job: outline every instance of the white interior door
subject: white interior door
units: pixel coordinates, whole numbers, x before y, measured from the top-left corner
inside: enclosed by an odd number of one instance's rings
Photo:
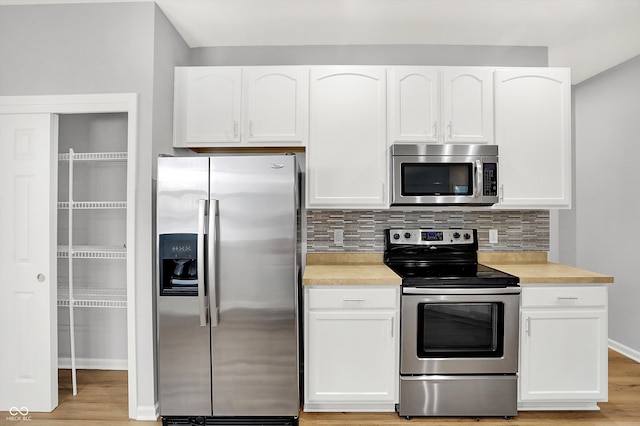
[[[57,207],[57,116],[50,114],[0,114],[0,269],[2,276],[0,283],[0,412],[13,409],[50,412],[58,405],[57,360],[56,259]]]

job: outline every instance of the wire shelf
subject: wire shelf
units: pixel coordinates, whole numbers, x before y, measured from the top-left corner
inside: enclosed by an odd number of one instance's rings
[[[128,157],[127,152],[102,152],[98,153],[62,153],[57,156],[60,161],[68,161],[71,159],[74,161],[126,161]]]
[[[126,247],[89,246],[72,246],[71,251],[71,257],[70,254],[69,246],[58,246],[57,253],[58,258],[81,258],[104,259],[126,259],[127,255]]]
[[[75,201],[71,203],[72,209],[127,209],[127,201],[83,201],[81,202]],[[58,202],[58,209],[69,209],[69,202]]]
[[[73,307],[123,308],[127,307],[127,288],[98,288],[82,287],[80,288],[74,288]],[[69,289],[66,287],[59,287],[58,292],[57,305],[61,307],[68,307],[72,303],[69,299]]]

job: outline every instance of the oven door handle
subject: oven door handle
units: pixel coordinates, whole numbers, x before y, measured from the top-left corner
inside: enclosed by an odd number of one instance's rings
[[[407,295],[486,295],[509,294],[521,294],[521,287],[517,286],[512,286],[510,287],[501,287],[495,288],[481,287],[459,288],[425,288],[407,287],[402,289],[402,294]]]

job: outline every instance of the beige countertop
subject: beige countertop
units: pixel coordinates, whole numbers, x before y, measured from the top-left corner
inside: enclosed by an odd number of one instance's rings
[[[303,285],[374,285],[378,284],[401,285],[401,278],[382,263],[382,253],[308,253],[307,258],[307,264],[303,278]],[[570,284],[591,283],[614,283],[614,277],[603,274],[556,263],[548,262],[546,252],[478,252],[479,262],[493,268],[518,276],[521,284],[566,283]]]
[[[303,285],[401,285],[401,278],[382,262],[382,253],[308,253],[307,262],[303,278]]]

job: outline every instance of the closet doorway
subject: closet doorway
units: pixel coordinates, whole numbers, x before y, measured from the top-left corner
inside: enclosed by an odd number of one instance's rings
[[[135,270],[135,159],[137,132],[137,94],[108,94],[93,95],[0,97],[0,114],[5,129],[11,127],[12,131],[2,135],[3,146],[13,146],[10,154],[24,157],[28,165],[31,142],[37,140],[41,151],[45,147],[49,158],[39,159],[48,172],[34,177],[34,183],[49,189],[47,200],[38,210],[21,200],[20,191],[13,191],[12,207],[2,213],[12,219],[13,223],[0,223],[1,231],[9,233],[18,241],[30,232],[28,226],[14,227],[15,223],[38,223],[47,228],[41,232],[49,236],[44,255],[47,267],[46,273],[29,273],[12,287],[7,286],[0,301],[0,310],[13,312],[17,301],[23,301],[30,297],[24,290],[33,287],[39,294],[43,308],[34,321],[32,316],[20,323],[0,321],[0,338],[21,339],[22,344],[10,346],[10,350],[0,351],[0,409],[9,410],[16,395],[22,394],[20,407],[31,407],[30,411],[52,411],[58,403],[58,349],[62,365],[74,359],[84,368],[127,368],[129,417],[135,418],[137,410]],[[108,331],[109,340],[100,344],[102,352],[96,356],[93,343],[76,345],[77,353],[72,357],[69,343],[71,324],[68,320],[71,309],[85,324],[106,323],[117,332]],[[116,150],[109,149],[107,157],[96,151],[111,143],[98,136],[77,159],[75,150],[67,145],[67,139],[78,139],[88,129],[89,133],[98,129],[106,134],[118,135],[123,139]],[[89,272],[86,265],[77,264],[81,260],[95,263],[94,272],[106,278],[90,283],[83,280]],[[114,166],[121,169],[112,178],[113,189],[97,185]],[[103,166],[84,171],[94,176],[76,179],[68,174],[79,172],[88,164]],[[97,187],[105,200],[87,197]],[[1,168],[15,161],[6,156],[0,156]],[[85,213],[97,215],[102,224],[96,226]],[[72,183],[80,185],[71,191],[83,200],[69,198]],[[70,276],[78,290],[69,294]],[[58,147],[71,149],[71,153],[58,153]],[[20,262],[4,265],[18,270]],[[14,170],[9,178],[22,175],[19,170]],[[58,221],[66,221],[67,225],[57,229]],[[27,385],[38,392],[23,392]],[[58,319],[65,332],[58,332]],[[98,265],[109,259],[111,266]],[[74,129],[67,128],[71,124],[80,126]],[[68,197],[59,200],[58,194]],[[20,222],[21,216],[29,219]]]

